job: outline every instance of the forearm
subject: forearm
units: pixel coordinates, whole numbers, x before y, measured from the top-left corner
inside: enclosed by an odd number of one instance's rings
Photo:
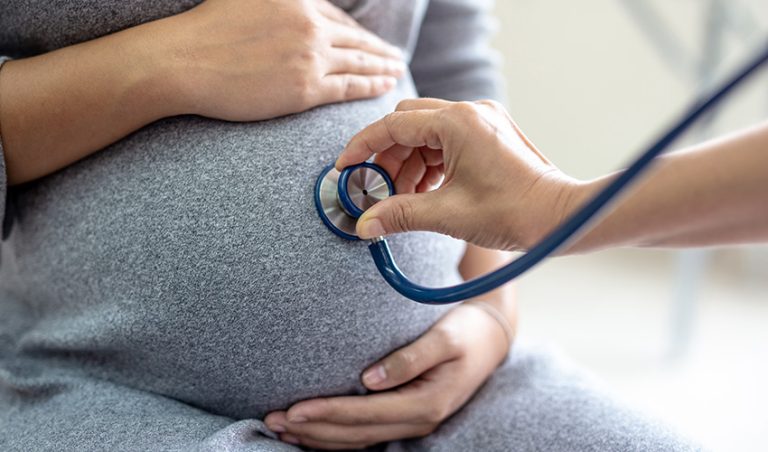
[[[7,62],[0,72],[0,129],[4,145],[8,180],[11,185],[35,179],[64,167],[114,142],[153,121],[176,113],[170,100],[174,94],[166,74],[161,68],[165,64],[154,50],[162,39],[156,29],[156,23],[150,23],[98,39],[30,58]]]
[[[467,244],[467,249],[459,267],[460,274],[466,281],[483,275],[499,268],[509,261],[509,259],[506,253],[494,250],[485,249],[471,244]],[[508,284],[477,298],[477,301],[482,301],[494,307],[505,318],[512,329],[516,331],[517,317],[516,293],[515,288],[512,284]]]
[[[768,237],[768,123],[752,129],[661,158],[649,176],[630,191],[607,216],[568,249],[568,253],[588,252],[603,248],[621,246],[703,246],[727,243],[743,243],[764,240]],[[609,183],[613,175],[587,184],[578,192],[571,206],[577,207]]]

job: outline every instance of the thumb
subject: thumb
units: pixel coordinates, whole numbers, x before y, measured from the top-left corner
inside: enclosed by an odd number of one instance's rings
[[[396,233],[412,231],[428,231],[439,232],[438,227],[441,221],[441,203],[437,191],[423,193],[396,195],[379,202],[365,212],[359,219],[356,226],[356,232],[361,239],[369,239]]]
[[[362,380],[367,388],[373,390],[383,390],[393,388],[404,384],[416,378],[440,364],[456,358],[456,350],[447,344],[444,335],[433,328],[415,341],[397,350],[369,368],[363,373]]]

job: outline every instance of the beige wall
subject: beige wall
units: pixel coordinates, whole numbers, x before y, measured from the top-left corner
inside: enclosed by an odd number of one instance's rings
[[[580,177],[590,177],[618,168],[686,105],[697,88],[690,82],[676,75],[660,57],[619,0],[497,0],[499,27],[496,43],[505,58],[505,72],[508,84],[509,106],[515,118],[541,149],[563,169]],[[660,12],[692,56],[702,44],[704,0],[627,0],[650,3]],[[768,117],[768,75],[727,108],[728,121],[720,124],[719,130],[727,130]],[[768,2],[761,0],[723,0],[727,3],[747,5],[752,15],[768,34]],[[726,52],[727,62],[719,72],[724,75],[745,53],[744,45],[737,38],[731,38]]]

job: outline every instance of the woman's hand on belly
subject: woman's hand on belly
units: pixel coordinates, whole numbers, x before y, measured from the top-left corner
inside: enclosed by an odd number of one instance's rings
[[[208,0],[189,11],[41,55],[7,62],[0,72],[0,116],[9,184],[23,183],[54,172],[113,143],[151,122],[170,116],[193,114],[234,121],[256,121],[304,111],[319,105],[378,96],[393,89],[406,68],[399,50],[360,26],[344,12],[324,0]]]
[[[176,57],[184,103],[182,109],[189,113],[233,121],[255,121],[303,111],[324,104],[378,96],[394,88],[396,81],[406,70],[399,50],[363,28],[352,18],[326,0],[264,0],[244,2],[240,0],[208,0],[197,7],[169,20],[169,42],[172,54]]]
[[[449,312],[418,340],[386,357],[363,374],[363,383],[375,393],[370,395],[314,399],[300,402],[284,411],[270,413],[265,420],[268,427],[281,435],[282,441],[322,449],[357,449],[384,442],[425,436],[433,432],[449,417],[468,401],[503,360],[509,349],[508,331],[500,326],[497,319],[480,309],[462,305]]]

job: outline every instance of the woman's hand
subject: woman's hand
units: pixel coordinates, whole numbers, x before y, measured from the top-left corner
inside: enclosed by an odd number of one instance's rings
[[[233,121],[248,121],[261,120],[303,111],[319,105],[378,96],[392,89],[406,70],[399,50],[363,28],[344,12],[325,0],[209,0],[182,14],[160,21],[164,28],[160,34],[164,42],[162,52],[169,55],[182,93],[180,111]]]
[[[357,223],[357,233],[362,239],[413,230],[428,230],[453,236],[487,248],[514,250],[525,249],[558,224],[570,210],[574,193],[583,185],[560,172],[524,135],[500,104],[489,101],[455,103],[433,99],[419,99],[401,102],[396,111],[366,128],[352,139],[335,164],[338,169],[364,161],[376,154],[376,160],[395,180],[398,195],[378,203],[364,213]],[[429,192],[438,183],[440,188]]]
[[[270,413],[264,421],[271,430],[279,433],[282,441],[322,449],[357,449],[384,442],[425,436],[433,432],[450,416],[469,400],[503,360],[509,350],[509,340],[505,331],[493,317],[479,308],[468,305],[461,305],[449,312],[418,340],[396,351],[364,372],[362,379],[364,385],[375,393],[370,395],[313,399],[300,402],[284,411]]]
[[[0,72],[0,117],[8,183],[19,184],[49,174],[99,150],[154,121],[170,116],[194,114],[235,121],[254,121],[295,113],[323,104],[376,96],[391,90],[406,69],[398,50],[364,29],[342,11],[324,0],[210,0],[178,15],[132,27],[113,34],[39,55],[7,62]]]

